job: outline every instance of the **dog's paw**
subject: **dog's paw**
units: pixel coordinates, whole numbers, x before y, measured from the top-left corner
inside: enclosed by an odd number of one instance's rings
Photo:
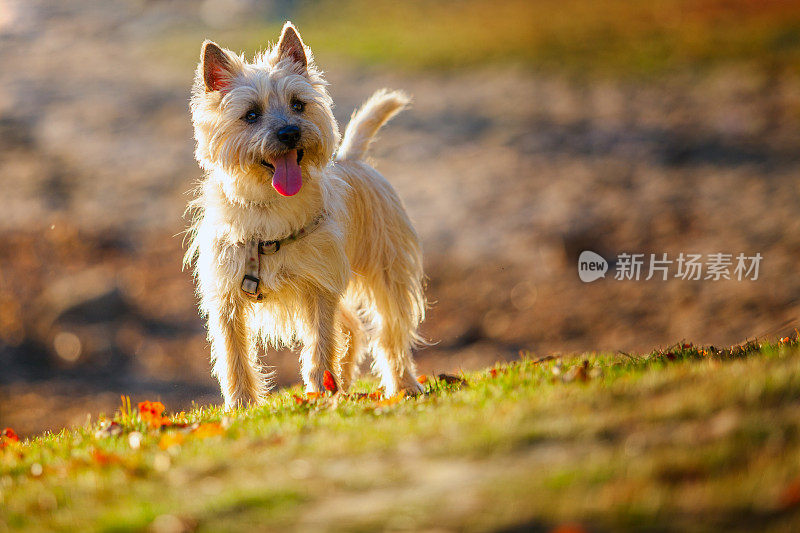
[[[396,387],[391,388],[387,387],[386,395],[389,397],[399,394],[413,397],[424,393],[424,388],[417,380],[413,374],[406,372]]]
[[[238,393],[226,396],[225,399],[225,409],[230,410],[240,408],[245,408],[251,406],[255,406],[259,405],[263,402],[264,398],[262,393],[254,392],[238,392]]]
[[[415,381],[406,385],[405,385],[400,388],[399,392],[403,393],[407,396],[417,396],[424,393],[424,389],[422,385]]]

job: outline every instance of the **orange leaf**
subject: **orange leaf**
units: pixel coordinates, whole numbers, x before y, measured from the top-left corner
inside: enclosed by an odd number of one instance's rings
[[[10,444],[19,442],[19,438],[13,429],[9,427],[7,427],[0,432],[0,449],[4,448]]]
[[[138,410],[142,413],[151,413],[157,416],[162,415],[166,409],[162,402],[157,402],[145,401],[138,403]]]
[[[302,405],[308,403],[308,401],[307,399],[297,395],[293,395],[293,399],[294,399],[296,404],[298,405]]]
[[[173,432],[175,433],[165,433],[161,438],[158,445],[161,449],[165,450],[175,445],[179,445],[183,443],[185,436],[181,433]]]
[[[212,422],[214,423],[208,423],[202,424],[192,431],[192,434],[201,439],[222,435],[225,432],[220,423]]]
[[[425,375],[419,375],[417,379],[418,383],[423,384],[427,383],[428,379],[429,378]]]
[[[378,401],[383,398],[381,390],[370,393],[351,393],[351,397],[356,400],[365,400]]]
[[[405,398],[405,394],[401,392],[391,397],[378,402],[376,407],[383,407],[395,405]]]
[[[498,374],[498,373],[497,369],[493,368],[491,369],[490,370],[490,374],[492,378],[496,378]]]
[[[322,395],[322,393],[316,392],[309,392],[305,394],[308,400],[309,401],[313,401],[319,399]]]
[[[138,409],[140,414],[140,418],[152,428],[158,429],[163,426],[167,426],[171,425],[171,421],[166,417],[162,415],[166,409],[164,405],[160,402],[154,402],[147,401],[138,403]]]
[[[323,384],[326,390],[332,393],[336,393],[338,389],[337,385],[331,372],[326,370],[323,376]]]

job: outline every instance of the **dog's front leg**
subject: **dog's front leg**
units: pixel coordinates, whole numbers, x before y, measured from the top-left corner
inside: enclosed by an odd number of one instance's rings
[[[306,299],[306,308],[307,312],[301,360],[302,374],[307,392],[321,392],[325,390],[324,377],[325,371],[329,371],[334,379],[337,389],[340,387],[339,358],[342,345],[341,332],[335,326],[335,321],[338,298],[335,294],[316,290],[311,292]]]
[[[210,309],[209,315],[209,329],[214,367],[214,374],[218,377],[226,408],[231,408],[252,403],[258,403],[262,396],[264,388],[263,378],[258,368],[257,356],[254,349],[254,342],[247,323],[246,303],[229,299]]]

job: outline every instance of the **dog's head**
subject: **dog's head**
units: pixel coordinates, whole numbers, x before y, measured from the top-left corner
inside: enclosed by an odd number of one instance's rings
[[[317,170],[328,164],[339,141],[338,127],[331,110],[332,101],[326,89],[327,83],[314,65],[311,53],[292,24],[286,22],[278,43],[270,51],[257,55],[251,63],[210,41],[204,42],[198,67],[191,102],[192,115],[197,143],[196,158],[205,170],[222,169],[232,180],[248,181],[247,190],[266,188],[270,191],[259,190],[258,196],[293,196],[299,193],[305,182],[318,176]]]

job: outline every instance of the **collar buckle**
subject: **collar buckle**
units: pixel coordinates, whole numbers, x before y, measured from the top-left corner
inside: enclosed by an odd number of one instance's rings
[[[259,242],[258,247],[258,251],[259,255],[271,255],[277,253],[280,249],[282,243],[278,240],[274,240],[272,241],[263,241]]]
[[[246,274],[242,281],[241,287],[242,291],[250,296],[255,297],[259,294],[258,293],[259,278],[248,274]]]

